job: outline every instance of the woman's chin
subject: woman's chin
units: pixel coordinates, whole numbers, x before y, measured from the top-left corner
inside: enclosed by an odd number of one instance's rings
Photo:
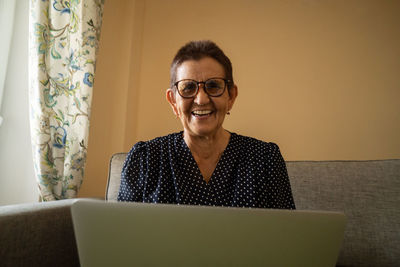
[[[216,134],[217,134],[221,127],[212,127],[208,126],[208,127],[204,125],[205,126],[199,127],[194,127],[189,130],[189,131],[192,136],[203,137],[213,136]]]
[[[216,135],[219,131],[223,130],[222,125],[216,117],[211,115],[212,116],[204,116],[199,118],[195,116],[191,116],[189,120],[185,122],[187,123],[183,123],[184,128],[187,133],[192,136],[204,137],[211,136],[209,137]]]

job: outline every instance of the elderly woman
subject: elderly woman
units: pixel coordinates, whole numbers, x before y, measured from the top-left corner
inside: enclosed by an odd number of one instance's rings
[[[175,56],[171,65],[171,81],[170,88],[166,90],[166,97],[175,115],[182,123],[183,131],[156,138],[152,140],[135,144],[127,156],[122,172],[118,201],[127,201],[197,205],[291,209],[295,208],[285,164],[277,145],[227,131],[223,127],[224,117],[229,115],[238,94],[238,89],[233,80],[231,63],[229,59],[217,45],[210,41],[193,41],[182,47]]]

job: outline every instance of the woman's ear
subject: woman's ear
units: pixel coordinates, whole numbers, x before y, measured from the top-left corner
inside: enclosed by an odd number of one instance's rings
[[[173,89],[169,88],[166,91],[166,99],[170,105],[174,113],[178,118],[179,116],[179,114],[176,103],[175,92]]]
[[[238,89],[236,85],[234,84],[231,89],[227,89],[229,90],[229,97],[228,106],[228,110],[231,110],[235,101],[236,98],[238,94]]]

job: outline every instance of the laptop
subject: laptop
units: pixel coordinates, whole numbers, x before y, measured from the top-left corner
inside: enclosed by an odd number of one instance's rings
[[[343,213],[309,211],[214,207],[116,202],[106,202],[98,200],[77,200],[72,206],[72,216],[81,266],[226,266],[335,266],[343,238],[346,219]]]

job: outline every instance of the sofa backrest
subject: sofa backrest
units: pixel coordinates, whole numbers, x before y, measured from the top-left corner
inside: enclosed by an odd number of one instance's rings
[[[338,265],[349,266],[397,266],[400,262],[400,159],[393,160],[351,161],[307,161],[287,162],[287,167],[291,183],[292,190],[297,209],[316,210],[343,211],[346,215],[348,220],[341,252],[338,261]]]
[[[340,211],[344,212],[348,219],[344,240],[338,262],[338,266],[397,266],[400,261],[400,159],[392,160],[354,161],[291,161],[286,162],[294,198],[297,209],[306,210],[317,210]],[[106,200],[116,200],[120,183],[120,176],[126,153],[119,153],[112,156],[110,163],[109,176],[106,194]]]
[[[106,188],[106,192],[105,199],[108,200],[117,200],[120,183],[121,172],[127,153],[116,153],[111,157],[109,165],[109,171],[108,180]]]

